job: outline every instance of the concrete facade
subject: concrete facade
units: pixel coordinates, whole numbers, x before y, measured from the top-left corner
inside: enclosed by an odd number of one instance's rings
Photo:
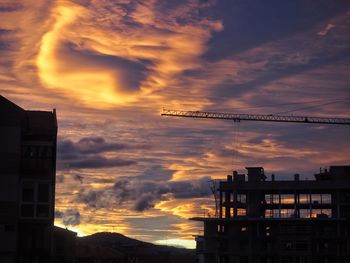
[[[57,129],[56,111],[49,112],[37,111],[26,111],[0,95],[0,263],[24,262],[51,262],[53,232],[55,189],[56,159]]]
[[[219,207],[218,218],[192,218],[192,220],[204,222],[204,235],[196,237],[198,262],[205,263],[281,263],[327,263],[332,262],[337,263],[350,262],[350,166],[331,166],[329,170],[325,170],[315,175],[315,180],[301,180],[299,175],[295,173],[293,181],[276,181],[274,174],[268,181],[262,167],[248,167],[247,176],[235,172],[219,185]]]

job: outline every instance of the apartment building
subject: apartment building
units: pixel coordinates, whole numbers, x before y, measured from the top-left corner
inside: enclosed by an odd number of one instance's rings
[[[51,262],[54,214],[56,157],[57,123],[55,110],[51,111],[26,111],[0,95],[0,263],[7,263],[17,262],[22,263],[44,263]]]
[[[204,223],[204,235],[196,237],[197,245],[197,259],[199,263],[292,263],[341,263],[350,262],[350,166],[332,166],[328,169],[325,169],[314,175],[314,180],[301,180],[299,175],[295,174],[293,180],[277,180],[273,174],[268,180],[262,167],[247,167],[247,175],[235,173],[227,176],[227,180],[220,182],[218,189],[218,216],[211,218],[191,218]]]

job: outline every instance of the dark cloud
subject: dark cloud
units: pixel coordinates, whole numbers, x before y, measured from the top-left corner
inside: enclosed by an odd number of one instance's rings
[[[56,183],[63,183],[65,180],[65,176],[63,175],[56,175]]]
[[[155,196],[150,193],[149,193],[141,195],[135,202],[134,207],[134,209],[137,211],[143,211],[152,208],[154,205],[155,200],[156,202]]]
[[[80,192],[77,197],[77,201],[83,203],[92,208],[97,208],[106,206],[108,202],[112,205],[115,204],[121,204],[125,202],[131,203],[135,211],[144,211],[153,207],[159,201],[168,199],[169,197],[180,199],[195,198],[206,197],[211,194],[209,184],[210,177],[205,177],[196,180],[172,181],[145,181],[142,176],[135,177],[124,177],[116,181],[112,187],[97,191]]]
[[[7,2],[9,3],[1,3],[0,10],[0,12],[12,12],[17,11],[23,8],[23,6],[19,3],[13,3]]]
[[[120,151],[124,149],[132,148],[126,144],[120,143],[109,143],[105,141],[103,137],[85,137],[74,143],[72,140],[59,140],[58,145],[58,168],[67,170],[68,169],[93,169],[106,168],[126,166],[131,165],[137,162],[130,160],[126,160],[122,158],[116,157],[105,157],[102,153]]]
[[[59,219],[63,217],[64,213],[58,210],[55,210],[55,218],[58,218]]]
[[[128,148],[128,145],[121,143],[107,143],[104,138],[100,137],[85,137],[74,143],[72,140],[60,140],[58,143],[58,154],[63,156],[68,155],[67,157],[68,159],[69,155],[86,154],[101,153],[106,152],[117,151]]]
[[[75,209],[69,209],[64,212],[57,210],[55,212],[55,218],[62,219],[62,223],[66,226],[75,226],[80,224],[80,220],[81,216],[79,211]]]
[[[80,175],[76,174],[75,174],[73,178],[75,181],[79,181],[77,182],[83,183],[83,181],[84,177]]]
[[[136,164],[136,162],[131,160],[126,160],[119,158],[108,158],[101,156],[96,155],[96,156],[86,158],[77,160],[72,160],[68,162],[65,162],[67,163],[69,168],[74,168],[78,169],[89,168],[93,169],[114,167],[127,166],[131,165]]]
[[[81,203],[83,203],[90,207],[95,208],[100,207],[101,205],[97,203],[100,199],[101,192],[90,190],[90,191],[83,193],[79,192],[77,197],[77,201]]]

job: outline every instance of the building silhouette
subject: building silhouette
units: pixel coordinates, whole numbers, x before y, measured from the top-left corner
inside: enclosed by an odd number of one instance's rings
[[[217,218],[191,218],[204,223],[204,235],[196,236],[197,246],[197,259],[199,263],[281,263],[341,263],[350,262],[350,166],[331,166],[329,170],[321,170],[315,176],[315,180],[301,180],[298,174],[294,174],[294,180],[288,181],[276,181],[274,174],[268,181],[262,167],[247,167],[247,175],[235,173],[227,176],[227,180],[219,183],[218,194],[219,209]]]
[[[53,238],[55,187],[56,161],[57,123],[55,110],[51,111],[28,111],[21,108],[0,95],[0,263],[12,263],[51,262]]]

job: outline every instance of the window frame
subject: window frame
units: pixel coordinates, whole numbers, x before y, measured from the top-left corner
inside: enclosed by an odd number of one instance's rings
[[[27,180],[22,180],[20,186],[21,184],[20,191],[19,214],[21,219],[47,220],[52,218],[52,209],[53,203],[52,205],[53,195],[52,197],[53,192],[52,185],[50,180],[29,180],[25,179]],[[33,185],[34,192],[33,193],[34,197],[33,201],[29,201],[23,200],[23,193],[24,185],[30,183]],[[45,201],[39,201],[39,185],[40,185],[45,183],[48,187],[48,200],[44,202]],[[32,205],[33,207],[33,216],[26,216],[22,214],[22,207],[25,205]],[[39,216],[38,214],[39,206],[47,206],[48,208],[48,212],[47,216]]]

